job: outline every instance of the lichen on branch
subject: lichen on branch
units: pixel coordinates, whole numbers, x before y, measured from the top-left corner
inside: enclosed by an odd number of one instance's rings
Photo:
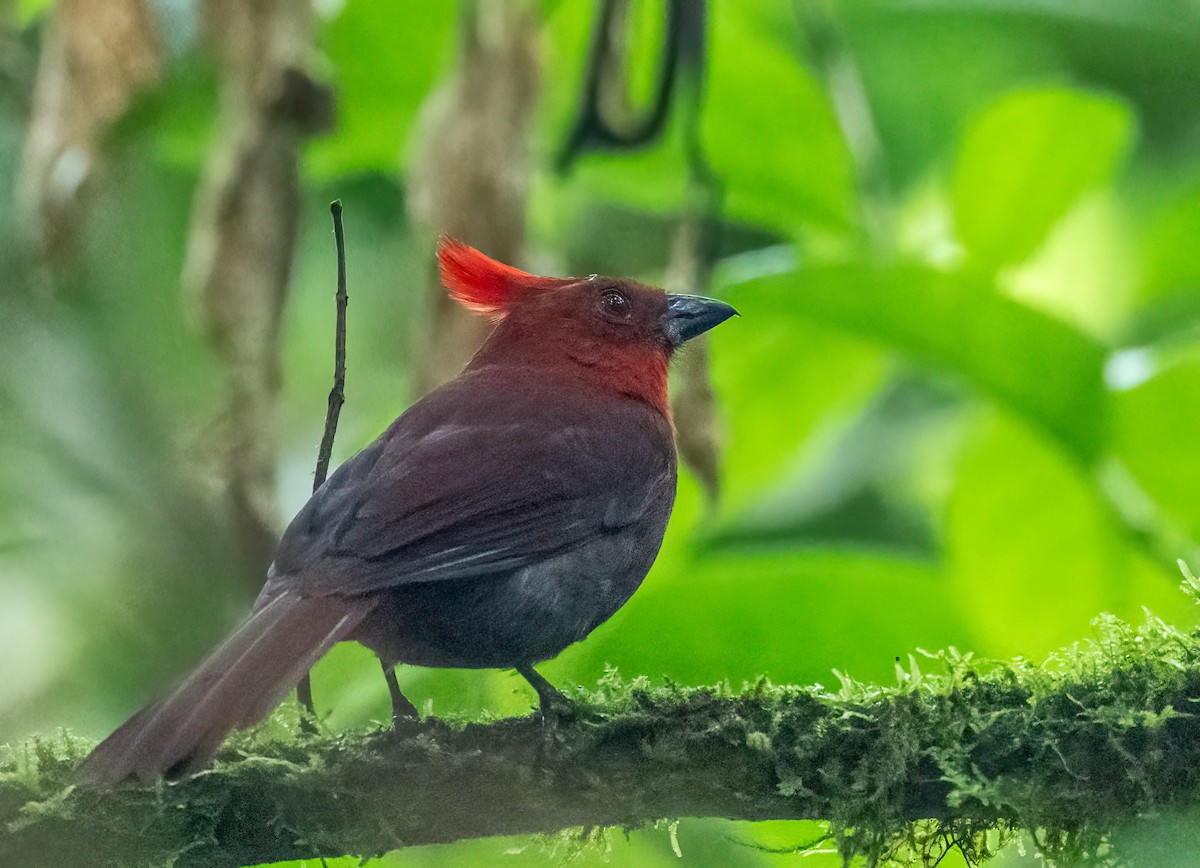
[[[1149,616],[1138,628],[1106,616],[1097,621],[1097,635],[1042,662],[982,663],[951,649],[897,666],[897,685],[883,687],[842,678],[838,690],[773,686],[764,679],[740,689],[657,686],[612,675],[591,691],[578,691],[576,711],[549,734],[534,717],[463,725],[430,719],[403,731],[280,736],[251,731],[230,741],[214,768],[186,781],[95,792],[71,785],[71,769],[90,745],[64,734],[2,749],[0,762],[0,864],[242,865],[291,858],[380,853],[405,846],[506,834],[552,833],[577,827],[637,827],[657,819],[703,816],[753,820],[788,818],[825,820],[840,851],[875,865],[898,859],[931,864],[948,847],[958,847],[972,860],[984,858],[1017,832],[1028,832],[1053,865],[1104,864],[1117,858],[1105,839],[1112,828],[1149,812],[1200,802],[1200,633],[1183,632]]]

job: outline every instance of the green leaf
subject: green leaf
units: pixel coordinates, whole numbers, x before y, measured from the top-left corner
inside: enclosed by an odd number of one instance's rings
[[[1196,400],[1200,392],[1200,360],[1193,356],[1172,365],[1135,388],[1118,392],[1113,396],[1115,449],[1118,455],[1152,499],[1184,524],[1193,537],[1200,535],[1200,441],[1196,433]]]
[[[1020,419],[1001,411],[982,412],[967,437],[955,474],[946,517],[947,568],[961,614],[972,623],[977,639],[970,647],[989,655],[1040,655],[1085,635],[1096,613],[1107,610],[1121,617],[1137,617],[1143,605],[1189,617],[1167,564],[1152,564],[1129,545],[1129,537],[1102,500],[1090,474],[1066,461]]]
[[[830,416],[839,417],[855,412],[878,387],[884,371],[885,359],[877,348],[851,335],[840,334],[794,317],[790,319],[739,319],[712,334],[712,378],[720,399],[725,443],[722,506],[731,513],[761,495],[763,489],[779,482],[795,462],[802,447]],[[836,378],[829,375],[830,369],[838,371]]]
[[[952,197],[959,237],[974,261],[988,271],[1026,259],[1042,242],[1051,228],[1084,193],[1108,184],[1132,142],[1133,117],[1126,103],[1110,96],[1065,89],[1016,91],[999,99],[968,127],[954,173]]]
[[[1143,240],[1146,276],[1144,285],[1147,294],[1153,296],[1168,295],[1193,289],[1200,284],[1200,251],[1195,242],[1200,236],[1200,188],[1195,188],[1170,203],[1150,224]]]
[[[643,586],[627,605],[583,643],[572,647],[542,669],[556,683],[573,678],[584,683],[602,676],[605,664],[656,679],[664,675],[684,683],[703,684],[728,679],[734,687],[764,674],[778,683],[832,683],[832,667],[869,679],[891,679],[896,655],[903,657],[917,648],[963,645],[969,634],[960,621],[927,618],[929,600],[942,596],[946,585],[939,571],[928,564],[861,551],[765,550],[661,558]]]
[[[711,59],[704,110],[703,139],[710,160],[726,184],[726,209],[731,218],[792,231],[806,224],[843,230],[855,214],[855,175],[850,155],[823,84],[805,67],[800,51],[803,41],[795,19],[782,3],[754,2],[713,4]]]
[[[349,2],[321,34],[321,46],[329,57],[333,83],[338,95],[337,129],[334,135],[314,142],[306,154],[306,167],[312,177],[322,179],[355,172],[392,171],[402,162],[404,148],[421,105],[440,78],[447,74],[452,62],[458,3],[426,3],[406,5],[401,19],[394,4],[373,2]]]
[[[992,15],[963,15],[959,4],[937,6],[908,2],[860,0],[843,5],[847,39],[869,95],[872,117],[881,140],[881,158],[886,164],[896,190],[927,182],[931,169],[951,158],[962,137],[965,122],[1021,80],[1055,80],[1069,74],[1064,58],[1054,47],[1051,35],[1028,26],[1015,26]],[[919,62],[920,74],[905,73]]]
[[[739,547],[753,546],[796,547],[816,545],[884,550],[916,559],[935,559],[940,543],[930,509],[941,502],[940,486],[927,484],[930,478],[944,478],[949,474],[963,402],[960,394],[935,373],[902,370],[894,373],[885,386],[876,389],[868,404],[852,415],[844,405],[823,414],[823,425],[807,439],[801,462],[746,508],[724,520],[706,536],[707,545]],[[765,404],[757,418],[773,418],[793,401],[776,400],[774,413]],[[826,382],[840,383],[844,378],[826,378]],[[820,362],[830,361],[820,353]]]
[[[1100,452],[1105,439],[1104,421],[1106,396],[1102,379],[1104,352],[1102,345],[1066,324],[992,292],[982,292],[964,278],[908,263],[882,268],[851,264],[811,268],[730,287],[724,296],[748,322],[768,323],[797,318],[814,320],[875,341],[959,375],[984,394],[1016,411],[1083,461],[1090,464]]]

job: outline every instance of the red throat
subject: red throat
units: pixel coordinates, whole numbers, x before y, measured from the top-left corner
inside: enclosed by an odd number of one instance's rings
[[[644,350],[624,351],[618,355],[605,357],[605,362],[598,364],[594,361],[583,368],[585,379],[606,393],[623,395],[643,401],[659,410],[669,420],[671,416],[668,398],[668,359],[662,352],[648,347]]]

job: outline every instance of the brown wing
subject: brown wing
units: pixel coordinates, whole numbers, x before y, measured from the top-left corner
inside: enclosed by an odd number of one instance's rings
[[[500,382],[482,371],[456,380],[416,404],[371,445],[339,468],[294,519],[282,539],[265,596],[289,589],[304,595],[367,593],[407,583],[469,578],[509,572],[634,522],[675,493],[675,458],[669,422],[637,400],[602,396],[528,377],[507,376]]]

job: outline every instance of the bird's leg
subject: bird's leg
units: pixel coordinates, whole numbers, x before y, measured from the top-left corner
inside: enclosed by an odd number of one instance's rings
[[[393,730],[398,729],[400,720],[409,719],[417,719],[419,715],[416,707],[402,694],[395,673],[395,667],[381,660],[380,661],[391,697]]]
[[[558,723],[559,712],[569,707],[570,703],[552,684],[535,670],[531,664],[525,663],[515,667],[517,672],[528,681],[538,695],[540,709],[544,724],[553,729]]]
[[[296,687],[297,699],[301,707],[300,724],[301,731],[310,734],[314,734],[318,731],[315,708],[312,694],[311,673],[306,673]]]

